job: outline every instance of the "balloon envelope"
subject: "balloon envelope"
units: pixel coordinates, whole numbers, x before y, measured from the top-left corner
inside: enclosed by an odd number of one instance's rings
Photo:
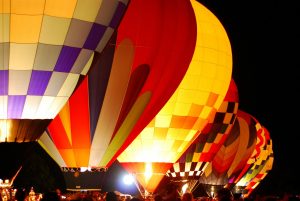
[[[95,52],[101,52],[112,35],[126,9],[127,1],[109,0],[103,0],[87,1],[83,0],[47,1],[38,0],[24,1],[17,0],[15,1],[2,1],[0,8],[0,31],[1,35],[0,42],[0,141],[13,142],[35,141],[39,138],[49,123],[57,114],[66,102],[72,93],[81,75],[85,75],[89,69]]]
[[[239,190],[243,193],[244,197],[248,197],[255,188],[259,185],[260,181],[264,179],[270,170],[272,169],[274,158],[272,146],[272,140],[271,140],[269,131],[264,127],[262,127],[261,132],[259,136],[258,142],[256,145],[256,149],[252,154],[255,158],[254,162],[249,166],[248,166],[247,173],[243,172],[239,175],[243,175],[238,181],[235,186],[235,190]]]
[[[250,115],[239,110],[237,114],[237,119],[234,123],[233,127],[226,140],[221,147],[214,157],[211,163],[210,162],[204,171],[204,174],[200,177],[199,182],[205,187],[208,194],[209,195],[215,194],[216,189],[223,187],[229,183],[229,178],[233,172],[237,171],[237,167],[245,165],[255,147],[256,141],[257,132],[258,132],[254,118]]]
[[[221,147],[224,142],[229,134],[231,130],[236,119],[237,114],[238,110],[238,92],[237,87],[235,83],[232,78],[228,91],[222,104],[218,110],[209,121],[209,122],[201,132],[194,142],[189,147],[180,157],[176,163],[174,163],[171,169],[167,171],[167,175],[171,181],[181,183],[181,185],[188,184],[188,190],[192,192],[196,186],[200,177],[208,164],[208,163],[212,161],[215,155]]]
[[[135,174],[139,182],[147,192],[153,193],[160,181],[164,176],[166,172],[194,140],[197,136],[198,132],[202,130],[208,122],[209,117],[219,108],[224,99],[230,83],[232,68],[232,60],[230,43],[225,30],[220,22],[212,13],[199,3],[195,1],[191,1],[196,17],[197,25],[197,39],[196,46],[192,60],[186,73],[179,86],[168,101],[155,117],[134,140],[121,154],[118,159],[121,165],[130,172]]]
[[[59,114],[51,123],[39,141],[41,145],[61,167],[79,168],[84,167],[100,168],[110,166],[117,156],[135,137],[140,129],[154,117],[154,113],[164,105],[178,85],[187,70],[195,47],[196,33],[195,19],[188,1],[178,1],[181,7],[174,3],[169,6],[166,1],[138,1],[132,0],[115,35],[101,54],[96,54],[91,69]],[[175,17],[181,18],[176,25],[162,26]],[[180,15],[175,9],[181,9]]]

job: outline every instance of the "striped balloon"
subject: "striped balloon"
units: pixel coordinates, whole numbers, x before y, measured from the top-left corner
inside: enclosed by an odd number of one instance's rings
[[[116,33],[102,54],[96,56],[88,74],[75,91],[65,106],[49,125],[47,130],[40,139],[39,143],[64,170],[72,170],[84,167],[99,169],[109,167],[117,157],[121,150],[125,148],[147,124],[170,97],[182,79],[190,63],[195,46],[196,38],[196,23],[189,1],[178,0],[170,5],[167,1],[153,0],[144,1],[132,0]],[[177,23],[169,24],[170,20],[178,19]]]
[[[257,143],[257,150],[252,153],[255,158],[254,162],[249,166],[248,167],[247,171],[243,175],[238,181],[235,186],[235,188],[241,190],[244,196],[244,197],[248,197],[255,188],[259,185],[260,181],[264,179],[270,170],[272,169],[274,158],[272,146],[272,141],[270,137],[269,131],[264,127],[262,127],[261,137],[259,141],[261,143]]]
[[[199,181],[205,187],[208,194],[210,195],[214,194],[217,189],[226,186],[230,181],[230,176],[237,171],[240,171],[240,166],[244,167],[244,166],[248,159],[251,155],[248,153],[252,153],[255,147],[257,134],[256,123],[252,116],[240,110],[237,113],[237,119],[234,124],[232,129],[226,140],[213,159],[209,164],[200,178]]]

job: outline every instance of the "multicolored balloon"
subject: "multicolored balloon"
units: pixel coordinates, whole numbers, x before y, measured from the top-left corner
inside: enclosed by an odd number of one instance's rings
[[[196,187],[198,183],[200,177],[207,166],[212,160],[225,141],[231,130],[235,122],[238,110],[239,101],[238,94],[238,90],[236,85],[233,79],[232,79],[228,90],[224,100],[221,106],[218,110],[209,121],[205,128],[201,131],[199,135],[193,143],[172,167],[171,169],[167,171],[167,175],[172,182],[176,182],[180,184],[180,186],[186,185],[187,189],[185,190],[192,192]]]
[[[274,159],[273,151],[272,146],[272,141],[270,137],[269,131],[264,127],[262,125],[261,129],[261,132],[258,138],[255,151],[253,152],[252,157],[247,163],[247,164],[251,164],[245,167],[246,172],[244,171],[239,175],[243,175],[238,178],[238,181],[234,187],[234,190],[243,194],[244,197],[248,197],[255,188],[257,187],[261,180],[265,178],[265,177],[272,168]]]
[[[128,8],[116,33],[102,54],[96,55],[90,71],[59,114],[50,124],[47,130],[39,140],[40,144],[49,154],[64,170],[85,168],[100,169],[109,167],[117,157],[149,122],[170,97],[177,87],[185,74],[193,55],[196,39],[196,26],[192,8],[188,1],[179,0],[170,4],[166,1],[154,0],[141,1],[137,0],[132,0],[128,6]],[[169,24],[170,20],[178,19],[176,23]]]
[[[193,9],[187,12],[196,16],[197,26],[197,42],[192,61],[182,81],[172,96],[164,106],[152,120],[125,150],[121,154],[118,159],[121,165],[129,172],[135,175],[139,183],[144,189],[141,190],[146,194],[153,193],[165,174],[197,137],[207,124],[212,115],[219,109],[224,99],[230,83],[232,70],[232,59],[230,42],[224,28],[218,19],[206,8],[197,1],[190,1]],[[178,13],[182,12],[179,5]]]
[[[250,115],[240,110],[237,113],[237,119],[234,124],[232,129],[226,140],[215,156],[212,161],[206,168],[203,175],[200,177],[199,181],[206,190],[209,196],[213,196],[218,189],[223,187],[228,184],[230,180],[229,178],[238,171],[240,171],[240,166],[244,167],[245,164],[251,155],[251,154],[255,148],[257,133],[258,132],[255,119]]]
[[[0,142],[25,142],[38,140],[50,122],[58,113],[68,100],[77,84],[79,78],[87,73],[92,62],[94,55],[101,53],[117,27],[127,7],[128,0],[95,0],[91,1],[79,0],[54,0],[50,1],[34,0],[27,1],[16,0],[12,1],[2,1],[0,8],[0,31],[1,35],[0,42]]]

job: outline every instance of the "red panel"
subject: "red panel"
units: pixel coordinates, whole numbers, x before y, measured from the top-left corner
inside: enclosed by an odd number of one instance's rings
[[[207,134],[211,131],[213,124],[214,123],[208,123],[205,127],[201,132],[201,134]]]
[[[70,141],[69,140],[62,123],[59,115],[57,115],[52,121],[48,127],[49,132],[52,139],[58,150],[59,149],[70,149],[71,147]]]
[[[239,102],[238,90],[236,85],[233,79],[232,78],[228,89],[228,91],[224,99],[224,101],[233,102]]]
[[[72,96],[69,101],[70,105],[71,130],[72,132],[72,144],[74,149],[85,148],[89,148],[91,143],[90,136],[89,119],[88,88],[88,84],[87,79],[84,79],[84,80],[80,85],[79,87]]]
[[[209,153],[202,153],[200,158],[199,161],[204,162],[211,162],[212,157],[212,153],[208,152]]]
[[[216,152],[220,149],[221,143],[215,144],[213,143],[211,146],[209,153],[212,155],[214,154],[212,153],[218,153]]]

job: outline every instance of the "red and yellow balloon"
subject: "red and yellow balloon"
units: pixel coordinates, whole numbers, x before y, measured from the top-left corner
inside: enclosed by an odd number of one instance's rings
[[[152,120],[133,141],[121,154],[118,159],[121,165],[129,172],[135,175],[139,183],[143,188],[145,195],[153,193],[161,180],[165,174],[195,139],[199,133],[206,125],[211,117],[220,107],[224,99],[230,83],[232,70],[232,59],[230,42],[225,30],[219,20],[206,8],[197,1],[191,1],[192,10],[188,11],[196,16],[197,36],[196,46],[192,60],[186,73],[179,86],[168,101]],[[189,4],[189,1],[178,1],[183,3]]]
[[[266,176],[272,168],[274,159],[272,144],[272,140],[269,132],[265,127],[261,126],[261,131],[257,138],[256,148],[251,157],[247,162],[247,166],[245,166],[243,170],[240,174],[235,183],[234,190],[238,192],[243,194],[244,197],[248,197],[252,192]]]

